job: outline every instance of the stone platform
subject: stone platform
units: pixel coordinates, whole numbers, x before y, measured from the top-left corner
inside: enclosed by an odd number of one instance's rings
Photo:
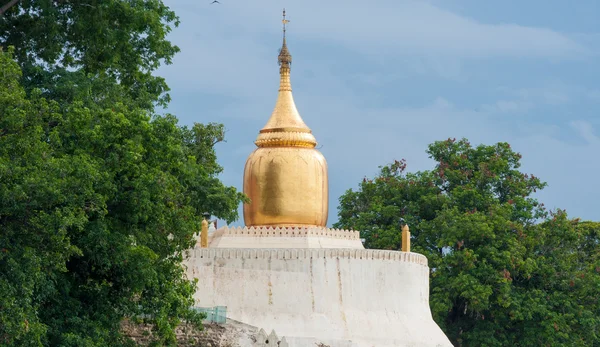
[[[426,258],[421,254],[379,250],[350,249],[263,249],[224,248],[194,248],[186,260],[188,278],[199,278],[195,300],[198,307],[227,306],[227,317],[266,330],[275,330],[280,337],[285,337],[290,347],[314,346],[318,343],[330,346],[372,347],[401,346],[451,346],[450,342],[432,318],[428,303],[429,297],[429,270]]]
[[[267,226],[261,227],[230,227],[226,226],[218,229],[208,237],[209,248],[255,248],[259,249],[270,248],[333,248],[364,249],[358,231],[351,230],[333,229],[322,227],[271,227]]]

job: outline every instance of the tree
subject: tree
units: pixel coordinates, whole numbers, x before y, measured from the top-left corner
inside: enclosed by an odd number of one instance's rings
[[[164,79],[151,73],[163,62],[169,64],[179,48],[166,39],[167,33],[180,23],[174,12],[159,0],[110,0],[106,1],[90,0],[46,1],[22,0],[7,3],[6,11],[0,15],[0,46],[15,46],[14,56],[23,72],[22,81],[27,93],[40,88],[44,97],[67,104],[78,97],[71,93],[88,93],[92,91],[96,100],[103,99],[108,91],[101,88],[90,89],[90,81],[99,80],[120,86],[120,92],[130,97],[128,101],[148,110],[156,104],[163,106],[169,101],[168,87]]]
[[[178,126],[174,115],[153,115],[154,106],[165,106],[169,100],[168,87],[164,79],[152,74],[163,63],[169,63],[179,49],[165,38],[172,27],[178,25],[176,14],[159,0],[90,0],[44,1],[23,0],[6,2],[0,9],[0,47],[13,47],[10,54],[1,53],[0,120],[0,291],[0,344],[19,345],[127,345],[117,325],[124,318],[148,317],[154,326],[159,345],[173,343],[173,329],[182,319],[198,323],[199,316],[189,310],[195,286],[184,278],[181,263],[183,252],[193,244],[192,234],[198,231],[201,213],[206,211],[229,222],[237,217],[237,205],[245,198],[233,188],[222,185],[217,176],[221,170],[215,159],[214,145],[223,139],[223,126],[218,124],[197,124],[190,128]]]
[[[434,318],[456,346],[484,345],[491,346],[520,345],[572,345],[587,346],[600,343],[599,299],[598,225],[569,220],[564,211],[549,212],[531,195],[547,185],[536,177],[519,171],[521,155],[513,151],[507,143],[485,146],[472,147],[467,140],[448,139],[430,145],[427,152],[436,163],[434,170],[406,174],[406,163],[400,160],[384,167],[375,179],[364,179],[357,191],[348,190],[340,199],[339,221],[335,227],[360,229],[367,248],[400,249],[400,217],[411,226],[414,251],[427,255],[431,269],[431,287],[430,304]]]
[[[72,102],[46,100],[39,89],[24,90],[20,70],[9,53],[0,53],[0,206],[0,345],[116,346],[129,344],[118,327],[122,320],[144,317],[155,327],[157,344],[174,344],[174,328],[183,320],[198,324],[200,316],[191,311],[195,283],[185,279],[181,262],[186,250],[194,245],[193,234],[200,229],[201,216],[204,211],[229,221],[237,218],[237,206],[245,198],[233,188],[225,186],[216,178],[221,169],[216,162],[213,145],[222,140],[222,126],[217,124],[197,125],[191,128],[178,126],[176,117],[153,115],[129,102],[128,96],[108,107],[92,103],[89,93],[76,94]]]

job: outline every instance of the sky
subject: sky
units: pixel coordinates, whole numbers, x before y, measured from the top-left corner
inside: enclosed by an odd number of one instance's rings
[[[279,79],[277,57],[282,35],[281,12],[285,6],[288,20],[287,43],[293,58],[291,77],[295,103],[304,121],[311,128],[328,163],[330,191],[328,226],[336,222],[339,197],[348,189],[356,189],[363,178],[376,176],[381,166],[403,158],[407,160],[407,171],[431,170],[435,164],[426,153],[428,144],[449,138],[468,138],[472,145],[506,142],[523,156],[521,170],[541,178],[549,185],[535,196],[548,207],[565,209],[571,217],[600,221],[600,94],[600,0],[561,1],[545,0],[512,1],[448,0],[256,0],[219,0],[221,4],[210,4],[211,0],[164,0],[180,16],[181,24],[168,36],[181,50],[170,65],[161,67],[157,73],[165,78],[170,87],[172,100],[166,112],[175,114],[183,125],[213,122],[223,123],[227,129],[226,142],[217,144],[218,161],[225,168],[220,177],[224,183],[242,189],[243,169],[247,157],[256,148],[253,141],[272,113],[276,101]],[[232,225],[244,225],[240,208],[240,219]]]

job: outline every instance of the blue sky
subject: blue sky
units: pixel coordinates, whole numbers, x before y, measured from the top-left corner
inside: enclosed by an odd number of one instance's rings
[[[277,56],[281,41],[281,9],[286,8],[289,20],[288,45],[294,60],[291,75],[295,101],[301,115],[316,137],[329,165],[330,187],[329,226],[337,220],[338,197],[348,189],[357,187],[362,178],[375,176],[380,166],[402,158],[407,159],[409,171],[432,169],[434,164],[425,152],[427,145],[437,140],[467,137],[472,144],[506,142],[523,155],[522,170],[536,175],[549,184],[537,197],[549,207],[566,209],[570,216],[600,221],[600,184],[597,178],[600,168],[600,0],[563,1],[399,0],[360,1],[356,0],[262,0],[258,1],[220,0],[221,4],[210,5],[210,0],[173,0],[165,2],[180,16],[181,24],[169,38],[182,49],[171,65],[163,67],[158,72],[170,84],[172,100],[167,112],[175,114],[182,124],[217,122],[226,124],[228,141],[217,145],[219,162],[225,170],[221,177],[226,184],[242,188],[243,168],[247,157],[255,147],[253,141],[273,110],[279,82]],[[235,225],[243,225],[242,215]]]

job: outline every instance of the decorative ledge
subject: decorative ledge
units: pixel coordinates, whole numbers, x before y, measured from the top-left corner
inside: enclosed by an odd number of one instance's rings
[[[223,236],[256,237],[324,237],[340,239],[355,240],[360,240],[360,232],[352,230],[333,229],[321,227],[267,227],[230,227],[226,226],[219,229],[223,231]]]
[[[387,260],[412,263],[424,266],[428,266],[427,258],[424,255],[416,253],[384,250],[364,249],[297,249],[293,248],[285,249],[261,249],[239,248],[195,248],[189,252],[190,258],[229,259],[278,259],[282,260],[305,259],[315,259],[322,258],[329,259],[336,258],[374,260]]]

